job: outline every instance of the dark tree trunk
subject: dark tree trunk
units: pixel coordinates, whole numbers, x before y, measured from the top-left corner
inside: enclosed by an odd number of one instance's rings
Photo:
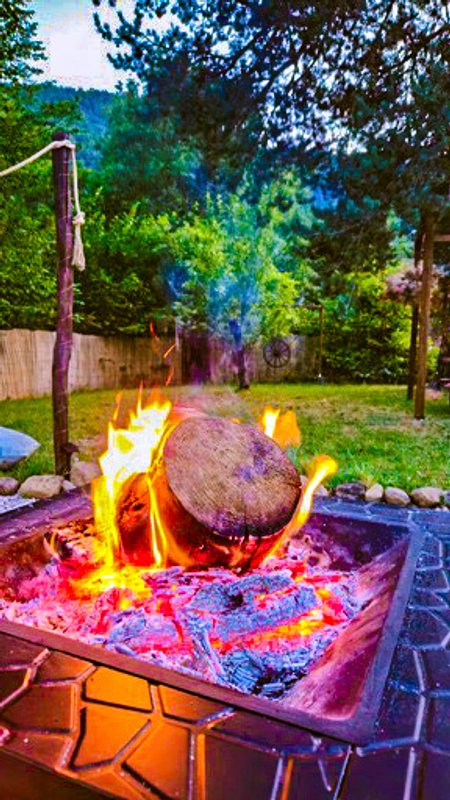
[[[230,330],[232,334],[234,343],[237,369],[238,385],[239,390],[248,389],[250,385],[249,383],[248,374],[245,356],[245,348],[243,342],[242,332],[240,323],[234,319],[229,321]]]
[[[72,237],[72,213],[70,189],[70,163],[71,153],[68,147],[52,150],[53,165],[57,252],[57,296],[58,302],[56,336],[53,355],[52,376],[53,426],[55,473],[68,476],[70,469],[70,458],[68,424],[68,375],[72,344],[73,278],[73,271],[71,263],[73,242]],[[53,140],[64,140],[68,138],[64,131],[54,135]]]
[[[415,398],[414,414],[415,418],[421,420],[425,415],[425,394],[427,374],[427,360],[429,329],[430,305],[434,248],[434,221],[432,213],[428,211],[424,217],[423,265],[421,287],[419,303],[419,334],[418,349],[417,382]]]

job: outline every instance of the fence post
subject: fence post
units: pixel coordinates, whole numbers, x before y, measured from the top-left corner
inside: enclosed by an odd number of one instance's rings
[[[55,468],[57,474],[68,476],[70,469],[70,457],[68,423],[68,373],[72,346],[73,272],[71,261],[73,244],[72,221],[72,209],[70,187],[70,169],[71,151],[67,146],[52,150],[57,253],[57,316],[56,337],[53,354],[52,373],[53,429]],[[53,140],[67,140],[67,133],[58,132],[53,135]]]

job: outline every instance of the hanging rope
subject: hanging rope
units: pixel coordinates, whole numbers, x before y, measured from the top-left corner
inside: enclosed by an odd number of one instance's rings
[[[71,152],[72,164],[72,174],[73,194],[75,210],[75,215],[72,220],[74,227],[74,239],[72,257],[72,265],[76,267],[81,271],[85,269],[85,260],[84,251],[81,233],[81,228],[85,221],[85,216],[80,207],[79,198],[77,166],[76,155],[76,146],[69,140],[58,140],[50,143],[40,150],[22,161],[0,172],[0,178],[11,174],[32,163],[50,151],[64,147],[68,148]]]

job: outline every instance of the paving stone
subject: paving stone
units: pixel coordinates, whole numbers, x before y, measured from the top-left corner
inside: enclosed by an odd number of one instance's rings
[[[6,699],[23,686],[27,674],[27,670],[11,670],[7,671],[0,671],[0,703],[3,703]]]
[[[83,721],[81,733],[71,765],[74,769],[78,769],[96,765],[113,760],[120,751],[148,725],[148,715],[133,710],[97,704],[89,704],[83,711]]]
[[[205,769],[206,787],[205,800],[251,800],[267,800],[272,797],[271,793],[275,778],[278,760],[277,756],[260,750],[253,749],[210,736],[206,736],[205,745]]]
[[[300,800],[300,798],[319,800],[332,797],[332,793],[335,789],[343,768],[344,763],[344,759],[336,760],[334,762],[313,760],[305,760],[296,759],[293,767],[291,779],[289,786],[288,800]]]
[[[15,494],[10,496],[0,496],[0,515],[8,513],[17,510],[22,507],[34,505],[33,504],[35,501],[32,499],[28,499],[22,498],[19,494]]]
[[[152,727],[146,738],[137,748],[125,762],[125,768],[166,797],[185,799],[187,794],[189,755],[189,730],[163,722]]]
[[[442,569],[431,569],[424,572],[418,572],[415,577],[415,586],[419,588],[428,588],[435,591],[449,591],[449,581],[445,571]]]
[[[65,756],[69,751],[72,744],[72,739],[67,736],[60,735],[36,733],[27,731],[14,731],[6,747],[8,751],[16,753],[26,759],[38,762],[52,768],[63,761]]]
[[[90,663],[84,660],[76,658],[60,652],[55,651],[50,653],[49,657],[39,666],[35,679],[36,683],[65,681],[72,679],[74,680],[83,675],[90,667]]]
[[[447,603],[441,594],[436,594],[432,591],[428,589],[423,589],[415,588],[410,599],[409,606],[412,608],[425,608],[431,610],[443,609],[447,608]]]
[[[2,712],[2,716],[6,723],[10,723],[22,729],[56,732],[68,732],[73,728],[75,721],[74,696],[74,688],[69,685],[51,687],[33,686],[9,705]]]
[[[45,650],[41,646],[30,643],[24,640],[0,633],[0,667],[13,667],[30,666],[36,658],[42,654]]]
[[[313,752],[315,746],[311,735],[297,727],[272,720],[241,711],[237,711],[233,716],[217,722],[214,727],[216,731],[233,735],[238,738],[271,748],[277,748],[282,750],[288,747],[290,751]]]
[[[450,752],[450,697],[439,697],[430,700],[430,708],[428,720],[428,741],[434,746]]]
[[[389,740],[396,741],[404,739],[413,740],[417,716],[419,709],[419,696],[415,694],[407,693],[391,687],[389,692],[385,693],[377,722],[377,740]]]
[[[119,706],[150,712],[152,707],[148,682],[144,679],[122,672],[104,667],[99,667],[85,682],[84,692],[87,699]]]
[[[401,635],[403,640],[419,648],[426,648],[431,646],[438,647],[449,633],[448,626],[430,612],[423,610],[417,610],[413,612],[408,610],[405,621],[405,626]]]
[[[363,756],[354,753],[351,757],[342,792],[339,796],[339,800],[391,800],[403,798],[409,757],[409,748],[393,749],[380,752],[375,751]]]
[[[389,673],[388,679],[393,692],[394,685],[398,688],[406,691],[418,693],[420,689],[419,679],[415,662],[411,648],[398,645],[395,650]]]
[[[92,773],[88,773],[82,777],[96,787],[108,793],[107,797],[121,798],[119,800],[143,800],[143,796],[147,800],[161,800],[161,794],[156,795],[148,788],[145,789],[145,794],[143,794],[142,787],[138,787],[135,783],[132,777],[123,772],[120,775],[114,772],[110,772]],[[106,794],[101,796],[106,798]]]
[[[421,780],[419,788],[419,797],[423,800],[445,800],[449,796],[450,778],[450,754],[448,755],[432,752],[426,752],[424,756],[424,763],[421,770]]]
[[[435,651],[433,650],[423,652],[422,657],[425,665],[426,685],[429,690],[450,690],[450,650],[440,650]]]
[[[205,718],[225,710],[224,705],[202,697],[187,693],[165,686],[161,686],[159,691],[163,712],[166,716],[189,722],[198,722]]]

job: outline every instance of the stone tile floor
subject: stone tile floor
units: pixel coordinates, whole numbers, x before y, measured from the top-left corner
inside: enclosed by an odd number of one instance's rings
[[[426,534],[405,619],[391,668],[373,739],[367,746],[357,747],[184,692],[2,634],[0,646],[0,795],[11,800],[50,796],[91,799],[97,797],[211,800],[439,800],[450,798],[450,514],[328,500],[320,502],[320,512],[403,522],[413,520],[425,529]]]

